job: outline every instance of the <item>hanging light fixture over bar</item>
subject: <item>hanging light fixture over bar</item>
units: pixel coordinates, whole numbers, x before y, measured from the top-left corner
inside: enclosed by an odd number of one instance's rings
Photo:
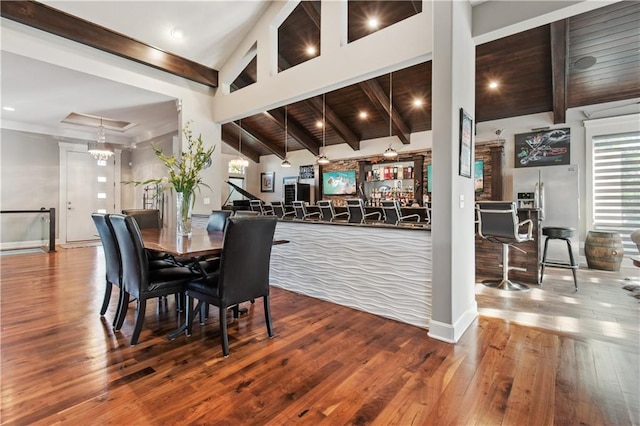
[[[241,145],[242,147],[242,122],[240,118],[238,126],[240,128],[238,129],[239,133],[239,141],[238,148],[239,154],[238,158],[231,160],[230,163],[232,167],[241,168],[245,168],[249,166],[249,161],[242,156]]]
[[[392,73],[390,73],[389,80],[390,78],[389,85],[390,85],[389,90],[389,137],[391,138],[393,137],[392,128],[392,115],[393,111],[392,96]],[[398,156],[397,152],[392,146],[392,141],[390,140],[388,148],[384,151],[383,156],[387,158],[394,158]]]
[[[287,144],[288,140],[288,108],[289,107],[285,106],[285,120],[284,133],[285,137],[284,141],[285,153],[285,157],[282,163],[281,162],[281,166],[286,168],[291,167],[291,163],[288,160],[287,154],[288,152],[288,148]]]
[[[114,150],[111,144],[106,143],[106,131],[103,125],[103,121],[101,116],[100,120],[100,124],[98,127],[96,141],[94,142],[88,142],[87,147],[90,154],[97,160],[101,160],[103,161],[108,159],[114,155]]]
[[[323,105],[322,103],[323,108],[322,131],[322,135],[323,149],[321,155],[318,157],[317,162],[318,164],[325,165],[331,163],[325,153],[326,149],[326,140],[325,142],[326,134],[326,116],[325,95],[323,92]]]

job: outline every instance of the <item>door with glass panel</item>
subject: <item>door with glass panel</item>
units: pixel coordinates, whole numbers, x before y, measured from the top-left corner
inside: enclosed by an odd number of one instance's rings
[[[105,161],[96,160],[93,156],[85,152],[67,151],[67,185],[66,192],[67,204],[64,209],[67,225],[66,242],[93,240],[99,239],[90,215],[95,212],[114,213],[115,205],[115,161],[113,157]]]

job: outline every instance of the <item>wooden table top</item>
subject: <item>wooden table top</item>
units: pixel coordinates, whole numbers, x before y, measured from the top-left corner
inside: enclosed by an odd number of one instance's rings
[[[209,232],[205,229],[193,229],[191,237],[177,237],[175,228],[163,228],[159,229],[141,229],[144,247],[151,250],[163,252],[176,256],[190,256],[195,257],[202,256],[217,255],[221,253],[223,240],[223,232]]]
[[[181,257],[190,256],[190,257],[211,256],[219,255],[222,251],[223,239],[224,233],[219,231],[209,232],[205,229],[192,229],[192,235],[189,237],[177,237],[175,228],[163,228],[159,229],[141,229],[144,247],[151,250],[162,252]],[[285,240],[274,240],[273,245],[289,243]]]

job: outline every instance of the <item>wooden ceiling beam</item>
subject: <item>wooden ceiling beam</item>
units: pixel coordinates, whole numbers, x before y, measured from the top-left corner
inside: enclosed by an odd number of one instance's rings
[[[3,0],[0,4],[2,17],[39,29],[76,42],[150,66],[155,68],[214,88],[218,87],[218,71],[177,55],[159,49],[129,37],[93,23],[68,14],[43,4],[33,1],[11,1]]]
[[[387,116],[392,115],[392,126],[396,134],[403,144],[409,144],[410,129],[398,111],[394,108],[392,108],[393,113],[391,115],[389,98],[374,78],[360,83],[359,86],[378,110]]]
[[[342,119],[338,114],[333,111],[325,101],[325,117],[327,124],[331,126],[333,129],[352,149],[356,151],[360,149],[360,139]],[[307,100],[307,103],[316,114],[322,116],[323,108],[321,97],[314,97]]]
[[[237,135],[239,128],[235,123],[227,123],[222,126],[222,139],[225,143],[233,148],[237,151],[240,151],[240,146],[239,141]],[[260,163],[260,154],[248,147],[243,144],[241,154],[246,157],[250,159],[256,163]],[[230,129],[235,126],[235,132]]]
[[[554,124],[566,123],[567,97],[568,65],[568,36],[569,26],[568,19],[564,19],[550,24],[550,38],[552,79],[553,114]]]
[[[288,133],[302,145],[306,149],[316,156],[320,154],[319,148],[320,142],[311,134],[299,124],[290,113],[288,116]],[[280,109],[264,112],[265,117],[277,124],[284,130],[284,112]]]
[[[244,132],[266,148],[272,153],[278,157],[283,160],[285,159],[284,148],[278,147],[276,143],[262,135],[258,130],[249,123],[243,120],[242,125],[242,131]]]

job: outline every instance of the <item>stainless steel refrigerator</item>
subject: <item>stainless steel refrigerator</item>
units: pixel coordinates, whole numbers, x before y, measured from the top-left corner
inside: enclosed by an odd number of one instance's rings
[[[541,227],[547,226],[568,227],[575,229],[575,236],[571,239],[573,253],[576,258],[579,254],[579,248],[578,233],[580,217],[580,202],[579,171],[577,165],[560,165],[554,166],[522,168],[514,169],[513,174],[513,181],[514,201],[519,192],[535,192],[538,198],[537,203],[541,210],[542,223]],[[552,240],[549,244],[547,259],[562,260],[568,260],[567,244],[559,240]],[[542,252],[545,238],[543,237],[540,242]]]

